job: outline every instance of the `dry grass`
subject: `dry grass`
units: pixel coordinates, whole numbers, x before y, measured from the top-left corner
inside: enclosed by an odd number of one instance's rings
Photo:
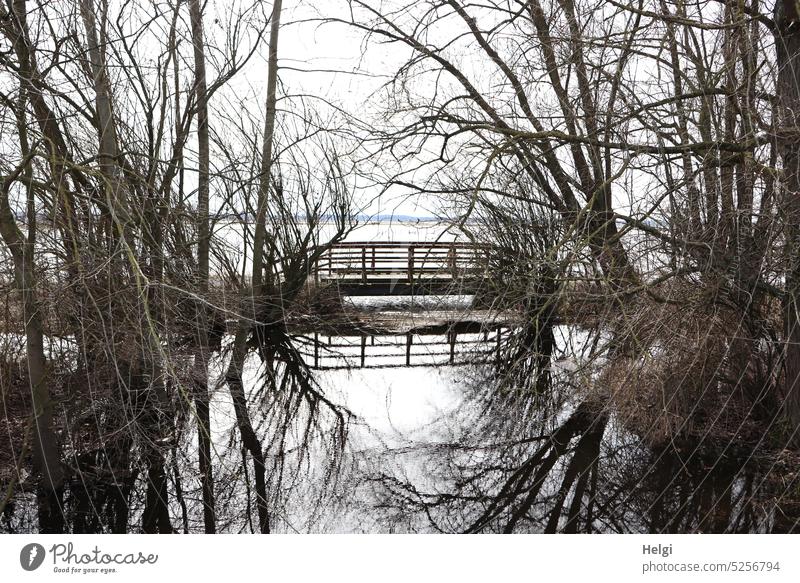
[[[626,427],[655,447],[673,439],[696,438],[723,443],[735,441],[755,442],[764,435],[766,412],[777,402],[777,349],[768,339],[770,330],[775,330],[779,322],[771,321],[769,304],[744,308],[710,295],[700,287],[677,282],[658,290],[658,295],[664,302],[643,296],[623,305],[610,322],[618,340],[596,386],[608,393],[610,407]]]

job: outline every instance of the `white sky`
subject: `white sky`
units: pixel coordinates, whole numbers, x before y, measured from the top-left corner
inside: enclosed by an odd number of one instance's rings
[[[321,22],[326,17],[348,18],[347,2],[343,0],[310,1],[306,0],[284,0],[279,45],[280,90],[279,115],[286,115],[289,104],[287,98],[303,97],[322,111],[330,111],[329,103],[361,122],[378,123],[383,93],[381,86],[389,80],[402,62],[412,53],[409,48],[371,42],[367,51],[362,32],[343,24]],[[260,52],[230,84],[227,90],[239,97],[246,97],[252,114],[263,116],[266,89],[268,44],[265,39]],[[429,218],[433,214],[427,206],[431,201],[406,198],[406,192],[394,191],[377,201],[370,200],[381,190],[361,180],[357,186],[365,190],[361,194],[371,201],[362,208],[366,214],[397,214]],[[206,6],[205,21],[207,27],[216,27],[217,33],[224,32],[224,21],[231,16],[234,2],[215,0]],[[271,11],[271,4],[265,2],[264,10]],[[214,23],[216,17],[223,23]]]

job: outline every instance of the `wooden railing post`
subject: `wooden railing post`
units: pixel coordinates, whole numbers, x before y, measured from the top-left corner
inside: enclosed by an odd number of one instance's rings
[[[366,246],[362,246],[361,250],[362,252],[362,283],[365,284],[367,283],[366,256]]]
[[[361,339],[361,347],[360,358],[361,356],[360,364],[361,368],[365,368],[366,352],[366,341],[367,341],[366,337],[367,336],[362,334]]]
[[[414,246],[410,244],[408,251],[408,280],[410,284],[413,284],[414,272],[414,263],[415,259],[414,252]]]

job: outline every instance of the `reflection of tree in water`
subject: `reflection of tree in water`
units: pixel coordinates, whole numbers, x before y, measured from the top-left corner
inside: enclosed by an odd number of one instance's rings
[[[796,532],[800,518],[800,501],[795,460],[753,455],[748,449],[725,453],[688,443],[653,450],[632,437],[611,439],[606,420],[582,405],[553,430],[489,446],[461,444],[449,446],[440,444],[423,448],[426,479],[413,481],[385,473],[378,477],[380,506],[391,516],[404,515],[418,529],[432,528],[446,532],[656,532],[675,533],[698,532]]]
[[[376,526],[462,531],[627,532],[793,532],[800,513],[796,470],[800,419],[800,169],[796,122],[800,31],[792,2],[776,2],[773,18],[741,3],[617,3],[606,11],[581,1],[449,2],[398,1],[396,8],[355,0],[328,18],[408,57],[394,72],[380,70],[379,113],[363,102],[341,107],[279,83],[277,44],[283,4],[247,2],[205,31],[203,3],[123,3],[112,15],[107,2],[80,0],[66,13],[58,3],[0,2],[3,137],[0,159],[0,295],[5,303],[0,356],[0,505],[3,530],[57,532],[313,530],[327,499],[367,506],[339,476],[350,414],[321,390],[288,332],[287,318],[311,316],[300,296],[325,245],[347,237],[356,208],[349,192],[355,184],[422,195],[421,206],[441,209],[460,236],[491,246],[487,284],[475,301],[484,308],[524,313],[524,324],[508,336],[495,362],[477,365],[446,439],[403,453],[419,467],[404,474],[381,467],[363,483],[377,489],[379,509],[390,517]],[[257,107],[229,83],[263,47],[269,29],[267,90]],[[228,397],[230,424],[221,440],[212,444],[208,406],[210,392]],[[228,358],[213,387],[208,362]],[[244,379],[249,358],[259,362],[257,379]],[[318,332],[325,323],[311,318],[305,327]]]
[[[760,532],[795,532],[800,518],[800,508],[795,474],[788,461],[764,456],[760,459],[753,458],[752,451],[737,451],[728,453],[700,448],[695,444],[685,444],[675,448],[642,451],[639,447],[608,483],[604,492],[605,504],[616,517],[608,519],[608,529],[616,531],[640,530],[646,532],[728,532],[737,533]],[[626,516],[636,518],[632,525],[624,521]]]
[[[789,440],[784,426],[775,422],[780,410],[762,388],[773,381],[767,365],[772,353],[752,351],[748,360],[730,357],[745,349],[740,342],[721,341],[712,326],[702,328],[703,351],[688,342],[677,321],[668,328],[681,341],[672,346],[663,335],[642,333],[641,322],[633,322],[629,329],[639,330],[638,347],[623,350],[624,342],[602,342],[606,334],[580,328],[571,332],[579,337],[580,353],[571,352],[572,368],[555,369],[550,361],[564,362],[564,346],[572,343],[562,326],[557,343],[553,343],[555,320],[539,304],[527,325],[508,338],[501,362],[474,372],[465,404],[452,420],[446,438],[419,448],[423,470],[413,479],[382,471],[378,477],[380,505],[395,515],[416,516],[410,523],[447,532],[794,532],[800,519],[800,485],[796,473],[797,455],[784,446]],[[683,308],[680,316],[690,329],[703,314]],[[663,361],[673,374],[659,376]],[[658,311],[658,318],[669,319],[669,312]],[[661,402],[656,399],[660,393],[670,395]],[[615,322],[609,314],[603,322]],[[646,355],[646,370],[640,366]]]

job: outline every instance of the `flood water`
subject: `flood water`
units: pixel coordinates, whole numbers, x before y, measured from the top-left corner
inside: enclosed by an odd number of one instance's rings
[[[258,431],[264,438],[274,532],[717,532],[796,532],[800,526],[800,475],[797,456],[765,434],[761,440],[718,442],[702,435],[654,444],[603,396],[597,361],[586,361],[586,347],[593,342],[581,327],[557,326],[546,370],[548,391],[541,391],[534,377],[543,368],[526,352],[512,368],[499,369],[496,354],[499,344],[507,356],[524,333],[511,327],[499,335],[466,332],[458,337],[451,366],[449,335],[414,336],[413,366],[406,366],[408,334],[340,337],[321,335],[327,345],[316,362],[311,352],[304,356],[315,386],[330,404],[309,412],[301,402],[292,414],[307,421],[275,429],[283,418],[275,410],[296,405],[267,389],[264,365],[252,355],[244,379]],[[219,532],[254,531],[253,493],[231,399],[224,382],[225,357],[210,362],[213,460]],[[139,532],[147,478],[141,467],[131,466],[130,480],[101,472],[108,437],[89,457],[96,466],[93,480],[73,476],[65,494],[64,510],[68,527],[75,532],[111,532],[120,511],[118,493],[124,492],[124,532]],[[203,532],[202,509],[197,470],[197,436],[187,408],[168,453],[170,518],[175,531]],[[371,316],[393,314],[424,321],[434,312],[455,319],[471,310],[472,296],[444,297],[347,298],[348,308]],[[433,240],[442,234],[441,226],[428,222],[390,227],[369,225],[351,235],[350,240]],[[37,532],[35,493],[22,489],[6,504],[0,522],[2,532]],[[587,394],[585,386],[598,387],[599,395]],[[330,413],[332,407],[344,412],[341,419]]]

